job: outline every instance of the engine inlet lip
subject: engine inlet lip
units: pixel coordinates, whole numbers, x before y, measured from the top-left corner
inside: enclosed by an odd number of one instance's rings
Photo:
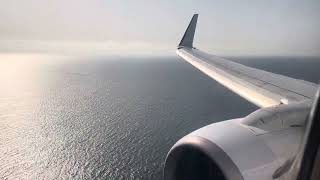
[[[223,174],[227,180],[244,180],[244,179],[239,169],[229,156],[217,145],[213,142],[210,141],[205,138],[197,136],[192,135],[188,135],[177,142],[171,149],[168,154],[166,158],[164,170],[164,179],[172,179],[172,172],[175,171],[175,164],[180,156],[183,149],[188,148],[192,148],[202,152],[206,155],[211,158],[211,159],[221,170]]]

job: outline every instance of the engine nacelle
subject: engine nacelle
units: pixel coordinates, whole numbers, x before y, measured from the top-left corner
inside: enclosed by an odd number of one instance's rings
[[[296,113],[301,115],[295,117],[300,120],[293,118],[289,121],[281,118],[281,113],[285,114],[289,112],[286,105],[282,110],[282,106],[270,108],[261,109],[244,118],[229,120],[209,125],[199,129],[182,138],[172,147],[167,156],[164,171],[164,178],[169,180],[174,179],[205,179],[238,180],[261,179],[271,179],[275,171],[297,152],[304,129],[303,126],[308,113],[309,105],[297,105],[289,109],[291,113],[294,108]]]

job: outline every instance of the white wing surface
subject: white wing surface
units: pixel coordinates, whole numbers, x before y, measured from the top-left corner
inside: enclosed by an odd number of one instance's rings
[[[309,82],[288,77],[249,67],[243,65],[229,60],[205,53],[205,52],[198,50],[193,47],[193,40],[195,32],[198,15],[195,13],[176,51],[178,55],[198,69],[226,87],[259,107],[268,107],[280,104],[288,104],[306,101],[312,101],[318,85]]]

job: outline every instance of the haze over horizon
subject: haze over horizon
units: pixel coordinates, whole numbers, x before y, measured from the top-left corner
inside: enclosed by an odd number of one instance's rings
[[[54,1],[42,0],[0,0],[0,52],[62,52],[77,53],[81,52],[92,53],[109,53],[156,52],[162,54],[170,53],[174,51],[184,32],[191,17],[195,13],[200,13],[194,46],[212,53],[222,55],[296,55],[319,56],[320,38],[319,32],[320,24],[318,20],[320,13],[320,1],[313,0],[303,1],[295,0],[273,1],[222,1],[171,1],[167,0],[157,1],[140,0],[136,1],[94,0],[72,0],[68,1],[58,0]]]

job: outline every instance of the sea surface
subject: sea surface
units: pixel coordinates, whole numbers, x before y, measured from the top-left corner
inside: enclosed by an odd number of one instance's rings
[[[243,117],[258,108],[249,103],[212,80],[184,61],[173,55],[169,57],[135,57],[113,56],[85,57],[64,57],[47,55],[21,54],[5,54],[0,57],[0,179],[162,179],[162,171],[166,154],[174,143],[185,135],[199,128],[212,123],[234,118]],[[229,57],[233,60],[254,67],[317,83],[320,78],[320,58],[308,57]]]

